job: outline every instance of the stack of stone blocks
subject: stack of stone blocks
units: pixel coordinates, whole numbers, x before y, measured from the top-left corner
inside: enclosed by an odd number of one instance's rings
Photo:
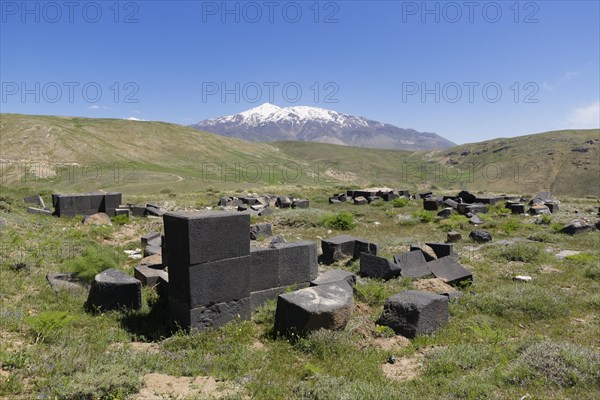
[[[306,287],[317,275],[317,251],[315,242],[277,243],[268,248],[250,251],[250,217],[249,213],[227,212],[193,212],[189,213],[168,213],[164,215],[164,226],[163,259],[169,270],[168,298],[171,318],[182,327],[201,329],[221,326],[236,319],[249,319],[253,309],[270,299],[274,299],[288,288]]]
[[[71,194],[52,194],[52,202],[54,209],[54,214],[59,217],[72,217],[78,215],[92,215],[98,213],[103,212],[112,217],[116,215],[116,210],[120,209],[120,205],[122,200],[122,194],[118,192],[102,193],[104,192],[91,192],[93,193]]]

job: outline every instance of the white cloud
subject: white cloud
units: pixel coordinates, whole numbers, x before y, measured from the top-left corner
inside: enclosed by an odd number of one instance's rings
[[[94,110],[113,110],[110,107],[101,105],[94,104],[89,106],[88,105],[87,109]]]
[[[128,118],[124,118],[122,119],[133,121],[146,121],[148,120],[142,119],[141,119],[134,117],[126,117]]]
[[[592,103],[581,107],[573,109],[570,114],[568,118],[568,123],[570,128],[575,129],[587,129],[600,128],[600,101],[596,101]]]

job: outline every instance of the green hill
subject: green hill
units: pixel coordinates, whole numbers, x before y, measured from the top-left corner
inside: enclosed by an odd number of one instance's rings
[[[252,143],[211,134],[175,124],[108,119],[0,114],[0,159],[3,185],[50,187],[56,190],[120,190],[126,192],[157,191],[167,187],[177,190],[202,190],[208,187],[247,188],[268,185],[361,186],[382,185],[412,189],[455,189],[466,188],[499,192],[531,193],[543,189],[552,190],[554,194],[576,196],[591,195],[600,196],[600,130],[559,131],[457,146],[443,151],[417,152],[360,148],[308,142]]]

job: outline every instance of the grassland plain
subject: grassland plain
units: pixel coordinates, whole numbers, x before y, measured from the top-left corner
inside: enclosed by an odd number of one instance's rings
[[[256,185],[252,192],[299,193],[311,199],[310,210],[280,210],[260,220],[273,224],[274,232],[289,241],[320,239],[343,232],[326,227],[331,215],[345,210],[353,215],[356,224],[349,233],[379,243],[383,256],[406,250],[411,242],[444,241],[448,230],[459,230],[464,238],[456,246],[461,262],[472,269],[476,281],[450,307],[450,324],[434,335],[405,340],[374,324],[388,295],[423,284],[403,279],[387,281],[361,279],[356,288],[354,316],[343,332],[319,331],[305,338],[275,337],[272,331],[275,305],[272,301],[254,313],[251,321],[234,322],[218,330],[186,333],[169,324],[166,306],[153,289],[144,288],[141,311],[91,314],[84,310],[85,293],[54,292],[45,281],[45,274],[76,268],[85,249],[96,248],[104,258],[111,255],[117,266],[131,275],[136,262],[125,257],[123,250],[138,247],[141,234],[161,228],[160,219],[131,218],[127,223],[93,227],[81,224],[79,218],[65,219],[27,214],[21,198],[37,187],[2,187],[0,291],[0,397],[11,399],[132,399],[146,384],[144,378],[157,373],[172,377],[210,376],[218,380],[215,395],[230,399],[579,399],[600,398],[600,231],[571,236],[559,233],[557,228],[577,215],[595,221],[598,204],[595,198],[562,198],[561,212],[536,222],[536,217],[508,215],[498,206],[483,216],[483,227],[497,239],[513,240],[507,244],[478,245],[467,238],[472,227],[464,217],[455,216],[449,219],[423,218],[421,202],[413,201],[401,208],[385,202],[362,206],[327,204],[327,195],[347,186],[296,185]],[[215,205],[219,196],[244,193],[248,187],[229,183],[229,188],[175,189],[169,184],[153,191],[125,193],[124,202],[157,202],[171,209],[186,210]],[[320,270],[339,267],[358,272],[357,262],[343,262],[330,266],[320,266]],[[554,254],[565,249],[583,252],[560,261]],[[515,283],[511,277],[521,274],[533,276],[530,283]],[[208,395],[192,391],[187,398],[204,398]],[[385,363],[391,354],[398,359],[395,365]],[[48,204],[50,190],[40,190]]]
[[[600,193],[599,130],[563,131],[464,145],[438,152],[389,151],[300,142],[247,143],[167,123],[0,114],[0,244],[0,399],[132,399],[156,372],[168,377],[210,376],[218,380],[216,393],[223,398],[289,399],[591,399],[600,397],[600,231],[569,237],[557,229],[577,215],[595,221]],[[238,322],[214,331],[187,334],[169,324],[166,306],[153,289],[144,289],[142,311],[88,314],[83,306],[87,294],[54,293],[45,280],[46,273],[69,271],[89,272],[104,267],[99,259],[132,274],[136,262],[127,258],[122,250],[138,248],[141,234],[161,229],[161,220],[138,218],[110,226],[83,226],[78,218],[62,219],[27,214],[21,197],[39,192],[50,205],[50,193],[119,189],[128,203],[158,203],[174,211],[215,206],[220,196],[252,192],[290,194],[311,199],[310,210],[281,210],[260,220],[273,224],[274,233],[290,240],[318,240],[343,232],[328,227],[331,216],[345,210],[353,215],[356,224],[349,233],[379,243],[384,256],[405,250],[413,242],[444,241],[448,230],[459,230],[464,239],[456,245],[462,263],[472,269],[476,280],[450,308],[450,325],[434,335],[407,341],[374,324],[388,296],[401,290],[418,287],[425,283],[399,279],[385,282],[363,278],[356,288],[354,317],[343,332],[318,332],[306,338],[273,337],[274,301],[259,309],[250,321]],[[563,201],[560,212],[547,218],[507,215],[497,206],[481,218],[496,240],[514,240],[507,245],[480,245],[467,238],[472,227],[463,216],[440,220],[415,201],[399,208],[387,202],[364,206],[326,204],[329,195],[351,187],[386,186],[453,194],[463,188],[479,191],[530,194],[548,188]],[[560,261],[554,254],[564,249],[583,252]],[[358,272],[358,263],[340,263],[319,270],[339,267]],[[523,285],[512,280],[513,275],[532,275],[533,281]],[[208,395],[192,391],[188,398],[204,398]],[[393,365],[385,363],[392,353],[398,361]]]

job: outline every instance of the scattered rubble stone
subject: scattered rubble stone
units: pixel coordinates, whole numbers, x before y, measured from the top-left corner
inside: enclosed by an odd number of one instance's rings
[[[443,257],[427,263],[427,266],[436,278],[440,278],[450,285],[457,285],[472,282],[472,273],[452,257]]]
[[[417,335],[433,333],[446,325],[449,319],[448,304],[448,297],[431,293],[420,291],[409,290],[401,292],[388,298],[384,305],[383,311],[376,324],[390,327],[397,333],[409,338],[413,338]]]
[[[586,220],[578,219],[573,220],[562,228],[561,232],[571,235],[592,231],[596,228],[594,224],[587,223]]]
[[[353,287],[355,286],[357,278],[355,274],[351,272],[339,269],[336,269],[327,271],[317,278],[310,282],[310,286],[317,286],[331,284],[338,284],[344,282]]]
[[[309,200],[305,199],[297,199],[299,200],[294,200],[291,205],[291,207],[295,209],[296,208],[305,209],[309,208],[309,204],[310,204]]]
[[[103,225],[112,225],[111,220],[109,216],[105,213],[98,213],[91,215],[87,215],[83,218],[82,223],[85,225],[96,225],[94,226]]]
[[[471,224],[478,225],[483,224],[484,221],[478,216],[477,215],[473,215],[470,219],[469,221]]]
[[[488,242],[492,240],[492,236],[489,232],[480,230],[476,230],[471,232],[469,236],[475,241],[478,242],[483,243]]]
[[[251,225],[250,228],[250,239],[252,240],[256,240],[260,237],[269,237],[273,236],[272,229],[272,225],[267,223],[260,223],[262,224]]]
[[[335,330],[344,329],[351,315],[353,304],[353,295],[352,288],[344,282],[339,284],[330,284],[311,287],[280,295],[278,297],[275,319],[275,331],[282,333],[293,333],[301,335],[321,328]]]
[[[447,242],[450,243],[454,243],[459,241],[462,240],[462,236],[459,232],[453,231],[451,231],[447,233]]]
[[[88,285],[84,282],[78,278],[72,273],[52,273],[46,275],[46,279],[52,288],[56,291],[65,290],[72,294],[76,294],[82,291],[87,289]]]
[[[428,267],[424,254],[421,250],[415,250],[407,252],[394,255],[395,264],[400,268],[400,276],[404,278],[412,278],[416,279],[431,275],[431,272]]]
[[[536,203],[534,203],[528,211],[530,215],[537,215],[550,214],[550,210],[549,207],[544,204]]]
[[[422,251],[423,254],[426,260],[427,261],[431,261],[437,259],[437,256],[435,252],[431,247],[426,244],[412,244],[411,243],[410,248],[411,251],[418,250]]]
[[[437,216],[443,218],[447,218],[451,216],[453,212],[453,208],[449,207],[446,207],[437,213]]]
[[[327,264],[328,264],[351,257],[351,258],[356,259],[360,257],[360,253],[364,252],[370,254],[376,255],[378,251],[378,246],[374,243],[348,235],[340,235],[328,239],[322,240],[321,246],[322,248],[322,261]]]
[[[558,253],[555,256],[557,259],[562,260],[569,256],[577,255],[581,253],[580,251],[567,250],[563,250]]]
[[[33,204],[39,206],[39,208],[44,209],[45,209],[45,205],[43,200],[41,196],[38,194],[35,195],[24,197],[24,202],[27,204]]]
[[[364,197],[363,196],[359,196],[355,198],[354,197],[353,201],[355,205],[363,205],[368,204],[368,200]]]
[[[387,280],[400,276],[401,268],[397,265],[386,258],[366,253],[360,253],[360,274],[365,277]]]
[[[47,215],[52,215],[52,211],[50,210],[40,208],[32,207],[28,207],[27,210],[27,212],[32,214]]]
[[[513,281],[520,282],[529,282],[532,280],[532,276],[518,275],[514,277],[513,276]]]
[[[141,282],[119,270],[115,269],[108,269],[96,275],[91,285],[86,306],[92,309],[98,309],[103,311],[124,308],[137,310],[141,308]]]
[[[159,284],[159,279],[161,276],[166,278],[168,282],[168,273],[164,269],[164,267],[160,264],[148,265],[140,264],[135,267],[134,272],[134,277],[140,281],[143,286],[153,287]]]
[[[433,251],[438,259],[443,257],[455,255],[454,250],[453,244],[447,243],[439,243],[427,242],[425,245],[430,247]]]

